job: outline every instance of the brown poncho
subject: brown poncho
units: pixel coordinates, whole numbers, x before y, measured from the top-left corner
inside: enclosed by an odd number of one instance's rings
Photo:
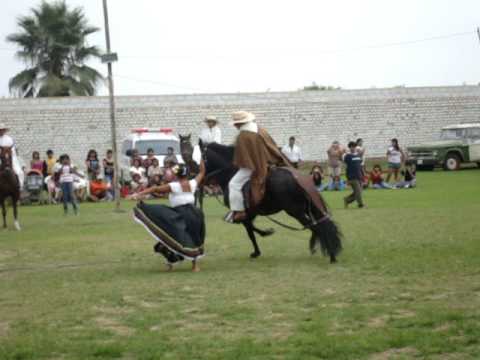
[[[270,166],[290,166],[289,162],[279,149],[274,141],[265,129],[258,127],[258,133],[247,131],[240,131],[235,144],[234,165],[240,168],[247,168],[253,171],[251,179],[252,201],[251,206],[255,206],[259,204],[263,198],[265,192],[265,188],[268,171]]]

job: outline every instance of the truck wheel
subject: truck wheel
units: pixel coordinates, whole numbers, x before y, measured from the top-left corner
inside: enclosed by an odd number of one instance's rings
[[[448,154],[445,160],[444,167],[445,170],[450,171],[454,171],[459,169],[460,168],[460,164],[461,162],[459,157],[458,156],[458,155],[451,153],[453,154]]]

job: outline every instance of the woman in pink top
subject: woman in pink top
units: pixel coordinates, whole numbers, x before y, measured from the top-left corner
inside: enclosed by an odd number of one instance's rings
[[[39,152],[38,151],[34,151],[32,154],[32,159],[30,163],[31,169],[31,170],[35,170],[39,172],[41,174],[43,174],[44,163],[43,162],[40,158]]]

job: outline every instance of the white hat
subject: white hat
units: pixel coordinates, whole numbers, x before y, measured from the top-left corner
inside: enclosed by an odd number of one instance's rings
[[[252,113],[244,111],[239,111],[232,113],[232,115],[233,120],[232,124],[242,124],[250,122],[253,122],[255,119],[255,115]]]
[[[7,130],[9,129],[6,125],[5,123],[0,123],[0,130]]]
[[[214,122],[218,123],[219,121],[216,116],[208,115],[210,116],[206,116],[204,120],[204,122]]]

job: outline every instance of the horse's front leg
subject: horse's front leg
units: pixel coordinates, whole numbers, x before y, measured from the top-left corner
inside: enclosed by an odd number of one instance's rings
[[[3,223],[3,228],[7,228],[6,217],[6,209],[4,199],[2,199],[4,198],[0,199],[2,209]]]
[[[17,197],[13,197],[12,201],[14,220],[14,225],[17,231],[20,231],[21,229],[18,219],[18,211],[17,207],[19,198]]]
[[[254,252],[250,254],[251,259],[252,258],[256,258],[260,256],[261,252],[257,243],[255,235],[254,228],[252,220],[247,220],[243,222],[243,224],[246,230],[254,248]]]

